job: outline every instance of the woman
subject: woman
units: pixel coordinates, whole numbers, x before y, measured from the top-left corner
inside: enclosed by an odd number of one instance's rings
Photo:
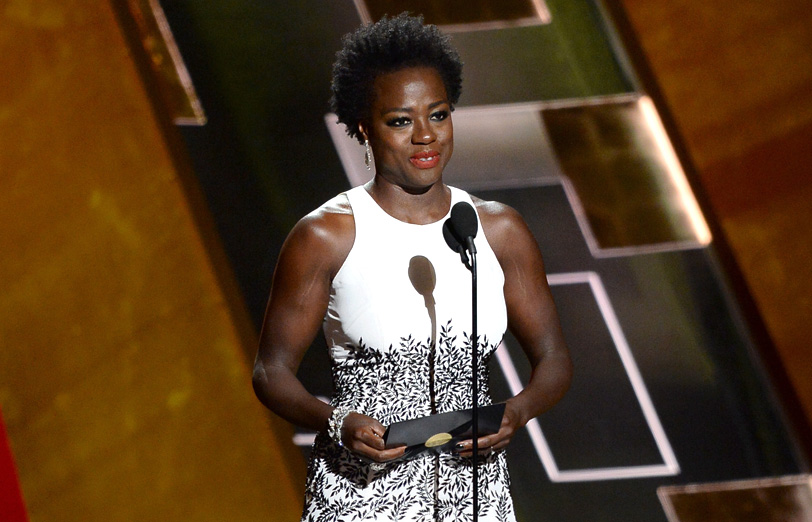
[[[499,433],[477,439],[480,453],[479,520],[515,521],[503,451],[516,431],[558,401],[569,386],[571,368],[537,245],[521,216],[505,205],[479,200],[443,183],[442,173],[453,152],[452,111],[461,91],[461,61],[447,39],[434,27],[406,14],[363,27],[347,37],[334,65],[333,107],[349,134],[367,146],[367,161],[374,157],[375,179],[332,199],[300,221],[287,237],[277,264],[254,371],[255,392],[266,406],[294,424],[319,431],[309,467],[303,520],[462,520],[471,518],[471,440],[459,444],[455,452],[398,461],[405,448],[385,449],[382,437],[389,423],[470,407],[470,274],[442,238],[442,225],[456,201],[467,201],[475,206],[481,231],[475,239],[478,253],[480,404],[489,404],[486,364],[509,325],[530,360],[533,372],[525,390],[507,401]],[[300,361],[321,326],[324,330],[332,359],[335,393],[329,406],[308,393],[296,377]]]

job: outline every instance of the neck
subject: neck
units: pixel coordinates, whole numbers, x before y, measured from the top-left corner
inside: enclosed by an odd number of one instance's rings
[[[408,223],[417,224],[429,224],[440,220],[448,213],[450,205],[450,191],[447,186],[440,182],[430,186],[423,190],[415,191],[381,180],[377,177],[366,184],[365,188],[382,209],[395,218]]]

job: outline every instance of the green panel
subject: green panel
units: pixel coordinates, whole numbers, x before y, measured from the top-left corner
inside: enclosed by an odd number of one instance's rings
[[[453,39],[459,50],[466,65],[464,72],[465,82],[462,103],[466,105],[482,105],[588,97],[629,92],[633,92],[633,84],[628,73],[624,71],[612,48],[610,39],[596,6],[590,2],[563,0],[548,0],[547,4],[552,14],[552,22],[548,25],[454,34]]]

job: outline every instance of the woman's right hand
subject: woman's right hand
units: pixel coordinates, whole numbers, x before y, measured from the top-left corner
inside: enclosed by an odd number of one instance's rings
[[[405,451],[405,445],[389,449],[385,449],[383,438],[386,428],[372,417],[355,412],[351,412],[344,419],[341,430],[342,444],[352,452],[367,459],[377,462],[383,462],[397,458],[403,455]]]

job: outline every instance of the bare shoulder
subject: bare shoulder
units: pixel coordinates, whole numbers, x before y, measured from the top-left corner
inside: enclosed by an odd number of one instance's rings
[[[320,260],[328,265],[330,272],[334,274],[343,262],[350,250],[354,241],[355,229],[352,209],[346,194],[342,193],[329,200],[299,220],[290,233],[283,248],[298,256],[305,256]]]
[[[520,214],[513,208],[503,203],[495,201],[485,200],[472,195],[471,196],[481,220],[494,221],[500,222],[506,220],[510,221],[515,219],[522,220]]]
[[[486,201],[471,195],[482,224],[483,232],[494,250],[498,252],[503,246],[508,246],[515,241],[532,239],[532,235],[521,215],[513,208],[505,204],[495,201]]]
[[[474,199],[482,225],[483,231],[506,276],[506,297],[511,300],[516,297],[527,297],[529,288],[541,289],[547,286],[544,264],[539,245],[530,229],[520,214],[510,206],[497,202]]]

